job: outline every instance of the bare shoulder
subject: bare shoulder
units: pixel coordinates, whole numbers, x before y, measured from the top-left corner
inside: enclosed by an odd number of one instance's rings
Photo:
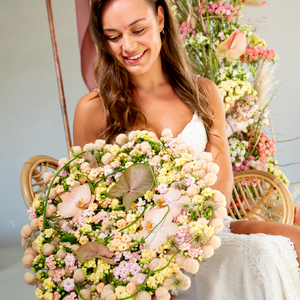
[[[218,112],[222,114],[226,113],[224,111],[224,109],[223,100],[218,87],[217,86],[214,82],[206,78],[198,76],[198,82],[207,92],[208,100],[210,104],[213,107],[214,113]]]
[[[99,137],[100,133],[104,131],[106,127],[106,116],[102,102],[97,91],[92,91],[84,96],[78,101],[75,112],[73,124],[73,129],[74,145],[84,146],[87,143],[93,142]]]

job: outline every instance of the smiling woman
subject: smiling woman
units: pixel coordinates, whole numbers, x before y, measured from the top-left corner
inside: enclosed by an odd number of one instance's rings
[[[97,47],[98,53],[95,66],[95,77],[99,90],[89,93],[80,100],[77,106],[74,119],[74,143],[81,146],[104,137],[107,143],[113,143],[117,135],[128,131],[144,129],[155,133],[159,138],[164,128],[170,128],[175,137],[184,138],[187,142],[187,146],[196,146],[196,156],[203,151],[211,153],[212,161],[219,166],[218,179],[212,188],[221,191],[226,197],[228,204],[231,198],[232,186],[232,175],[228,144],[226,134],[224,106],[219,90],[213,82],[195,75],[191,69],[180,41],[177,27],[167,0],[93,0],[89,25],[92,38]],[[179,295],[179,299],[273,299],[280,300],[285,299],[294,300],[299,298],[300,291],[298,255],[300,251],[300,229],[292,226],[264,222],[246,221],[233,222],[229,217],[226,222],[217,225],[226,229],[220,234],[222,245],[215,255],[203,264],[196,277],[192,279],[192,288]],[[150,214],[146,228],[154,225],[156,216]],[[160,202],[181,201],[178,194]]]
[[[156,74],[157,70],[161,69],[161,59],[160,55],[161,43],[160,33],[164,27],[164,10],[160,5],[156,16],[152,9],[142,1],[135,0],[128,3],[121,1],[114,1],[109,5],[105,6],[102,16],[102,21],[103,33],[112,52],[122,66],[130,73],[132,78],[139,75],[149,73]],[[114,20],[118,20],[117,24]]]
[[[137,0],[127,1],[92,1],[90,24],[90,32],[98,50],[95,68],[95,79],[98,84],[101,101],[97,92],[89,94],[82,98],[76,109],[74,125],[74,141],[76,145],[83,145],[102,136],[109,142],[113,141],[117,133],[140,128],[154,131],[158,137],[163,129],[171,127],[175,136],[179,135],[192,118],[195,111],[201,117],[209,137],[212,124],[211,106],[207,100],[206,93],[207,87],[197,85],[196,77],[187,66],[185,54],[182,50],[182,46],[178,37],[178,29],[167,1],[141,1]],[[90,127],[91,118],[96,126]],[[152,105],[158,102],[158,106]],[[170,116],[166,119],[166,113]],[[85,123],[85,119],[90,121]]]

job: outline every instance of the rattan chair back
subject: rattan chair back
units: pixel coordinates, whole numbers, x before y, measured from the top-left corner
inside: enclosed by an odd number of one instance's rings
[[[249,170],[235,173],[234,176],[233,197],[229,209],[229,214],[232,218],[239,219],[262,220],[262,221],[279,222],[286,224],[293,224],[294,210],[293,202],[289,191],[284,183],[276,176],[267,172],[256,170]]]
[[[31,205],[36,194],[39,193],[40,188],[44,185],[43,176],[44,172],[50,172],[54,170],[56,171],[58,166],[58,160],[55,159],[49,156],[43,155],[38,155],[29,159],[25,162],[21,171],[20,182],[22,194],[25,204],[28,209]]]

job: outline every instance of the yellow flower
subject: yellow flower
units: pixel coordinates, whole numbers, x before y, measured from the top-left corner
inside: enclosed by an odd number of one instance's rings
[[[122,232],[126,233],[124,234],[133,234],[135,233],[137,229],[140,224],[140,222],[137,222],[130,226]]]
[[[90,260],[86,260],[84,263],[84,266],[87,268],[95,268],[97,266],[95,260],[96,259],[88,259]]]
[[[44,299],[47,300],[53,300],[53,293],[47,292],[44,294]]]
[[[274,175],[278,177],[282,174],[281,173],[280,170],[276,169],[275,168]]]
[[[204,196],[208,196],[212,197],[215,193],[211,188],[208,187],[206,188],[202,191],[202,193]]]
[[[35,244],[35,248],[40,254],[42,249],[43,244],[42,244],[44,240],[44,237],[42,233],[41,233],[34,242]]]
[[[117,155],[120,151],[120,147],[117,145],[113,145],[110,149],[109,151],[114,155]]]
[[[159,267],[161,268],[167,265],[167,263],[168,263],[166,259],[160,259],[159,263]]]
[[[192,203],[199,205],[201,205],[204,201],[204,200],[203,196],[199,195],[196,195],[192,197]]]
[[[157,284],[162,284],[162,283],[164,279],[164,277],[161,273],[160,271],[158,274],[157,272],[154,276],[155,279]]]
[[[124,293],[126,293],[126,287],[124,286],[118,286],[117,288],[116,286],[115,292],[117,299],[123,298],[124,297]]]
[[[150,276],[147,281],[146,283],[148,287],[155,289],[157,285],[156,286],[156,281],[154,277],[155,276]]]
[[[35,197],[33,202],[32,205],[33,208],[37,209],[39,208],[41,203],[42,197],[43,196],[39,195]]]
[[[54,230],[51,228],[49,229],[47,229],[44,231],[45,235],[46,238],[50,238],[53,234]]]
[[[211,237],[214,233],[214,228],[210,226],[205,226],[203,232],[206,236],[207,237]]]
[[[49,277],[45,280],[44,280],[43,284],[45,288],[46,290],[47,288],[47,290],[52,288],[55,287],[55,283],[53,282],[51,277]]]
[[[172,273],[172,269],[169,267],[166,268],[161,272],[164,277],[171,277]]]
[[[152,192],[148,190],[145,194],[145,199],[147,200],[151,200],[153,196],[153,192]]]
[[[101,196],[105,193],[106,193],[108,189],[106,188],[108,187],[102,186],[101,185],[99,186],[95,189],[95,192],[96,200],[102,200]]]
[[[41,299],[43,298],[43,293],[41,289],[37,288],[35,291],[35,294],[36,298]]]
[[[135,214],[127,214],[126,219],[127,223],[131,223],[135,221],[137,217],[137,215]]]
[[[115,209],[119,203],[119,200],[116,198],[112,198],[110,206],[112,209]]]
[[[87,233],[92,232],[92,228],[90,224],[84,224],[81,228],[81,229],[83,233]]]
[[[83,245],[89,242],[89,240],[86,236],[82,236],[81,238],[80,236],[79,242],[82,246]]]

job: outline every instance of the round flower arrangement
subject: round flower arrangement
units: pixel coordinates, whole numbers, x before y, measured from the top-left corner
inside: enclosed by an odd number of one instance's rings
[[[225,197],[218,191],[210,188],[216,181],[219,168],[212,160],[211,153],[202,152],[197,159],[193,157],[195,150],[187,146],[181,138],[174,139],[170,130],[165,129],[160,140],[153,133],[145,131],[135,131],[117,136],[115,145],[106,144],[104,140],[98,140],[93,144],[84,145],[83,151],[80,147],[73,147],[69,158],[60,159],[57,173],[44,173],[45,195],[37,195],[28,211],[31,224],[24,226],[21,232],[23,246],[26,248],[22,264],[33,271],[25,274],[24,279],[27,284],[38,286],[34,294],[39,299],[51,300],[98,299],[107,300],[122,299],[151,300],[151,296],[155,294],[158,300],[168,300],[177,289],[186,290],[190,285],[190,278],[181,271],[197,274],[201,260],[211,257],[221,243],[220,238],[214,234],[223,229],[222,219],[227,215]]]

